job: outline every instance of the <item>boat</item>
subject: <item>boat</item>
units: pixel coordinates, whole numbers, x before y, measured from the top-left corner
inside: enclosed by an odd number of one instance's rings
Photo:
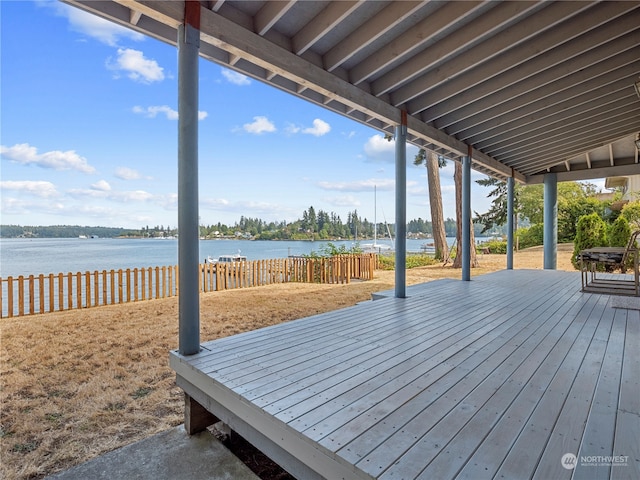
[[[215,264],[220,263],[246,262],[248,257],[239,254],[221,255],[216,259],[211,256],[207,256],[205,259],[205,263]]]
[[[391,245],[385,244],[381,244],[377,243],[377,188],[378,187],[374,186],[374,243],[369,243],[361,244],[360,247],[363,253],[376,253],[391,252],[393,249]]]

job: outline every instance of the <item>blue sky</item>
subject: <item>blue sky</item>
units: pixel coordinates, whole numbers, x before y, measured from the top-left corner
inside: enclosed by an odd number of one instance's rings
[[[145,37],[56,1],[0,1],[1,17],[1,220],[2,224],[42,225],[80,224],[131,228],[177,225],[177,50],[171,46]],[[329,111],[207,61],[200,60],[199,188],[201,224],[234,223],[242,216],[274,221],[299,219],[308,206],[339,214],[344,222],[353,210],[372,221],[374,217],[374,184],[377,188],[378,221],[394,222],[394,144],[384,140],[382,134]],[[425,168],[411,165],[417,148],[408,147],[407,219],[430,218]],[[441,170],[445,217],[454,217],[453,163]],[[489,207],[488,191],[472,183],[472,210],[483,212]],[[484,177],[474,172],[474,179]]]

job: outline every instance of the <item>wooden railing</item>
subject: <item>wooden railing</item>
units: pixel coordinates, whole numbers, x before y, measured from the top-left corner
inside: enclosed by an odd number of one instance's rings
[[[0,314],[2,318],[118,304],[177,296],[179,292],[178,266],[166,266],[120,270],[48,274],[0,278]],[[282,259],[210,264],[200,264],[200,292],[206,292],[290,282],[349,283],[352,279],[371,280],[377,264],[377,254],[361,255],[346,255],[327,258],[313,258],[299,257]]]

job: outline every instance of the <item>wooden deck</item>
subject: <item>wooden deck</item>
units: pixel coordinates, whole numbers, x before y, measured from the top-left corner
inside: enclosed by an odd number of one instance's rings
[[[359,479],[537,478],[544,479],[585,478],[640,479],[640,310],[612,308],[610,296],[582,292],[579,272],[507,270],[475,278],[470,282],[441,280],[411,290],[407,299],[383,298],[344,309],[202,344],[202,353],[185,358],[173,351],[169,360],[184,391],[218,418],[240,433],[298,478]],[[576,454],[575,469],[566,469],[561,460],[564,454]]]

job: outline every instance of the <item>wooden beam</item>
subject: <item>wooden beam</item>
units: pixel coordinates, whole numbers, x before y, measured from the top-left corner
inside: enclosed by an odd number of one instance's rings
[[[193,435],[203,431],[208,427],[218,422],[219,420],[199,403],[186,393],[184,395],[185,404],[184,419],[184,426],[188,435]]]

